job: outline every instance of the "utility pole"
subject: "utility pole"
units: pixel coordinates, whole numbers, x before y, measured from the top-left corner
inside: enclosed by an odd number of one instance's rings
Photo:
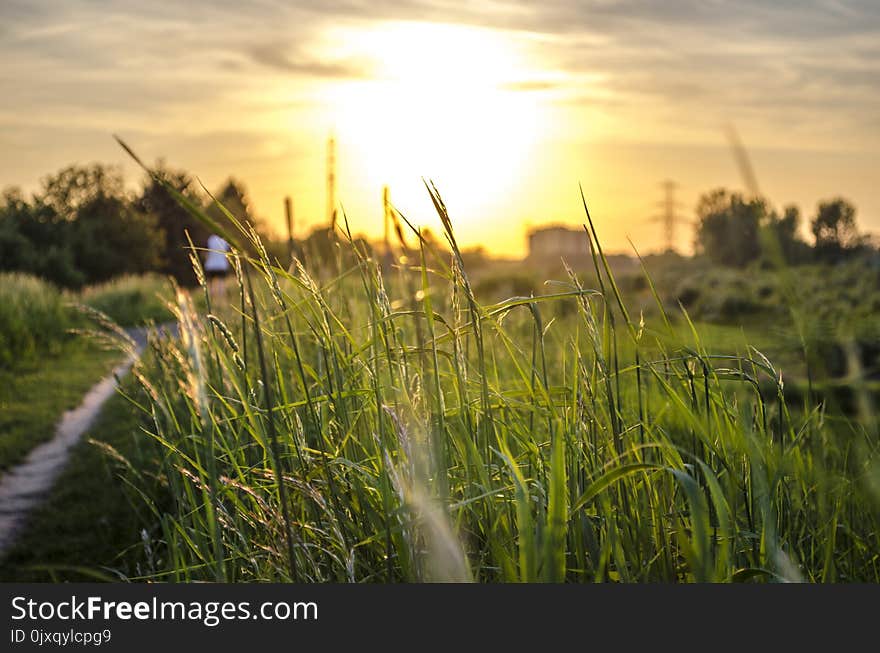
[[[335,196],[336,174],[335,170],[336,166],[335,139],[331,134],[327,144],[327,219],[331,231],[335,231],[336,223],[336,203]]]
[[[293,211],[292,200],[290,196],[286,196],[284,201],[286,222],[288,237],[288,248],[289,260],[292,261],[295,254],[294,236]]]

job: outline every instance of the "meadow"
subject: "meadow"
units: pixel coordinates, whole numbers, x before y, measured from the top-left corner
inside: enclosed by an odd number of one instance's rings
[[[738,339],[709,338],[681,307],[669,311],[657,292],[650,320],[632,312],[610,269],[591,221],[586,221],[593,263],[588,285],[573,271],[546,285],[545,293],[486,304],[476,298],[442,198],[430,187],[451,256],[419,237],[388,266],[341,229],[330,260],[309,270],[296,259],[289,268],[270,258],[255,232],[233,218],[211,224],[236,246],[233,260],[237,282],[228,297],[212,297],[203,283],[204,312],[195,310],[191,294],[179,289],[173,308],[181,339],[152,341],[127,391],[132,409],[141,413],[142,437],[127,455],[114,454],[131,498],[149,514],[140,542],[130,548],[126,577],[134,580],[195,581],[397,582],[401,581],[586,582],[879,581],[880,462],[872,392],[864,385],[854,385],[858,410],[846,413],[809,391],[787,400],[785,376],[762,351]]]
[[[0,306],[8,375],[22,412],[11,464],[50,431],[62,405],[40,408],[41,385],[67,386],[73,399],[119,358],[106,344],[131,345],[121,327],[175,321],[180,338],[150,338],[145,354],[75,454],[69,468],[0,568],[4,578],[158,581],[408,582],[413,581],[541,582],[846,582],[879,580],[880,468],[871,345],[877,341],[874,283],[855,266],[812,270],[767,269],[738,275],[713,268],[683,271],[648,258],[637,275],[615,275],[584,203],[589,264],[558,267],[542,280],[504,273],[521,294],[498,296],[509,286],[470,271],[439,192],[428,188],[445,230],[443,247],[399,216],[401,229],[394,255],[381,256],[341,227],[322,248],[282,266],[252,227],[219,208],[220,221],[178,196],[187,211],[233,243],[234,282],[221,297],[208,290],[196,251],[191,258],[199,286],[188,290],[158,276],[126,277],[78,291],[62,291],[27,275],[5,275]],[[27,362],[43,371],[27,376]]]

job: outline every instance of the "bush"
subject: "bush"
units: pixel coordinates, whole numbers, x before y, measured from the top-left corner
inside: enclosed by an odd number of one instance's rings
[[[55,286],[32,276],[20,273],[0,273],[0,367],[9,368],[18,362],[32,357],[36,354],[44,351],[55,352],[69,336],[68,331],[73,326],[72,315],[65,303],[65,298]]]
[[[136,274],[155,269],[161,264],[165,236],[155,216],[137,211],[125,191],[121,174],[115,169],[96,164],[91,166],[70,166],[44,181],[43,188],[28,201],[18,189],[7,189],[0,194],[0,270],[29,273],[44,278],[62,287],[78,289],[87,283],[101,282],[123,274]]]

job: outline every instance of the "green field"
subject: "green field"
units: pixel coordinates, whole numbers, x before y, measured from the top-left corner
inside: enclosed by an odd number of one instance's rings
[[[153,453],[132,461],[129,477],[155,516],[147,533],[154,563],[147,576],[169,580],[396,582],[426,580],[527,581],[732,581],[743,580],[876,581],[878,577],[878,445],[874,415],[836,412],[809,393],[788,402],[778,368],[758,349],[748,347],[745,331],[690,325],[685,314],[658,306],[649,324],[631,313],[597,251],[595,284],[587,287],[572,273],[547,294],[486,305],[476,300],[446,219],[452,257],[420,247],[411,265],[383,271],[374,259],[342,240],[336,269],[279,268],[262,255],[259,241],[241,243],[258,254],[239,262],[239,285],[230,296],[208,302],[209,320],[183,301],[178,309],[183,339],[157,346],[139,368],[146,428],[153,438]]]
[[[791,271],[763,271],[749,282],[776,289],[751,295],[767,305],[734,321],[718,321],[719,292],[743,292],[730,277],[720,286],[710,279],[691,294],[691,311],[674,298],[681,286],[647,272],[616,278],[594,237],[591,263],[543,280],[540,293],[501,298],[475,291],[441,199],[433,194],[450,250],[419,237],[390,266],[343,232],[335,235],[335,259],[284,268],[268,256],[257,234],[231,219],[226,237],[236,243],[235,281],[226,296],[211,296],[205,286],[170,298],[156,278],[126,280],[81,293],[76,299],[132,325],[171,314],[181,329],[179,339],[152,339],[122,397],[112,400],[2,568],[7,578],[351,582],[450,581],[510,582],[879,581],[880,465],[871,343],[876,325],[839,300],[834,311],[814,309],[818,271],[808,293],[789,292]],[[3,427],[11,463],[49,432],[54,414],[38,398],[63,399],[44,390],[75,377],[71,401],[112,358],[93,355],[64,343],[54,366],[9,371],[22,417]]]

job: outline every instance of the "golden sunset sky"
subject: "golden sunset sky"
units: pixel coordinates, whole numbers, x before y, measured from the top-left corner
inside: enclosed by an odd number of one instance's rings
[[[645,220],[658,212],[664,178],[678,181],[682,215],[691,218],[698,195],[716,186],[744,187],[724,131],[732,123],[749,151],[762,192],[777,206],[796,202],[809,219],[818,200],[841,194],[857,204],[862,229],[880,232],[880,4],[875,1],[621,1],[491,2],[314,0],[291,2],[220,2],[4,0],[0,5],[0,183],[35,191],[42,177],[72,162],[120,163],[133,188],[142,178],[110,136],[119,133],[143,159],[189,170],[213,190],[230,174],[246,183],[256,214],[281,228],[284,195],[293,196],[299,234],[325,220],[325,142],[332,132],[337,141],[337,197],[355,231],[378,237],[382,229],[382,185],[389,184],[393,203],[415,224],[437,227],[421,178],[431,178],[443,194],[462,242],[511,256],[524,253],[527,226],[546,222],[581,223],[578,183],[582,183],[607,249],[628,250],[627,235],[645,252],[661,246],[661,227]],[[680,248],[690,247],[690,229],[678,231]]]

